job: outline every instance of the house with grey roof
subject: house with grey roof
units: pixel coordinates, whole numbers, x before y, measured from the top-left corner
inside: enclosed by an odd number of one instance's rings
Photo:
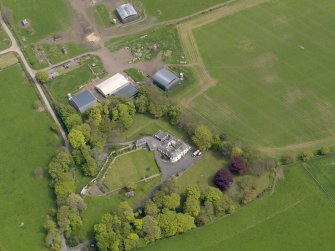
[[[139,16],[138,12],[137,12],[132,4],[126,3],[116,8],[116,12],[122,23],[127,23],[135,20],[139,18]]]
[[[157,86],[165,91],[169,91],[179,84],[180,83],[180,79],[173,73],[167,69],[164,68],[160,70],[153,75],[152,78],[153,81]]]
[[[83,92],[82,92],[72,97],[70,95],[69,100],[70,104],[74,106],[78,112],[82,113],[91,108],[97,101],[96,97],[89,91],[88,90]]]
[[[158,139],[157,135],[162,136],[161,144],[157,147],[157,150],[167,157],[172,163],[178,162],[178,161],[186,155],[191,148],[189,145],[178,139],[164,132],[160,131],[154,136]]]

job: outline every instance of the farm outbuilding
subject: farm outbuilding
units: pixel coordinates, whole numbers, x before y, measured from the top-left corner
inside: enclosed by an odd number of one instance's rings
[[[128,4],[124,4],[116,8],[116,12],[119,17],[121,22],[123,23],[127,23],[135,20],[139,18],[139,14],[138,13],[135,9],[132,4],[126,3]]]
[[[119,73],[118,73],[113,76],[103,81],[103,82],[96,86],[96,89],[106,98],[109,96],[113,95],[118,96],[126,95],[127,97],[131,97],[137,94],[137,89],[131,85],[128,79],[121,74]]]
[[[165,91],[169,91],[173,88],[180,83],[180,80],[175,74],[168,70],[164,68],[154,74],[152,77],[153,82],[159,87]]]
[[[74,96],[69,98],[70,103],[76,108],[76,110],[82,113],[91,108],[97,101],[96,97],[89,91],[84,91]]]
[[[138,92],[138,89],[133,86],[134,85],[129,84],[125,86],[120,89],[114,93],[114,95],[122,98],[131,98],[135,96]]]

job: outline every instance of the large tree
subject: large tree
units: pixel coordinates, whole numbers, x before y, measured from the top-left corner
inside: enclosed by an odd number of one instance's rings
[[[208,150],[212,145],[213,143],[213,135],[209,128],[208,128],[204,125],[199,125],[195,127],[192,139],[196,146],[202,151]]]
[[[71,144],[74,148],[80,148],[84,146],[85,146],[86,142],[85,141],[85,137],[81,131],[74,129],[72,129],[69,134],[68,137],[69,140]]]
[[[233,181],[233,179],[231,173],[228,169],[224,168],[222,168],[215,174],[214,181],[215,185],[221,190],[223,191],[230,187],[230,186]]]
[[[36,76],[36,80],[41,84],[45,84],[48,81],[49,77],[48,73],[44,71],[39,71],[41,72],[37,72],[35,78]]]

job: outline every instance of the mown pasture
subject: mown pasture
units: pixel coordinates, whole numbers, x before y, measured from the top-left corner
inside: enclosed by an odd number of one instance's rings
[[[143,0],[142,2],[148,15],[157,17],[160,20],[169,20],[179,18],[193,14],[202,10],[218,4],[226,2],[228,0],[205,0],[207,1],[199,0],[192,0],[192,2],[188,0],[172,0],[168,1],[164,0]]]
[[[2,2],[5,7],[10,10],[11,16],[12,21],[14,26],[20,35],[25,37],[25,38],[29,43],[33,43],[48,36],[66,29],[72,24],[72,16],[71,9],[69,5],[68,1],[64,0],[20,0],[16,1],[10,0],[3,0]],[[30,24],[26,27],[22,27],[21,22],[22,19],[27,19]]]
[[[38,98],[33,88],[28,81],[19,64],[3,69],[0,73],[1,84],[0,103],[2,108],[0,112],[1,121],[0,128],[0,150],[1,154],[0,163],[1,178],[0,181],[0,223],[1,227],[0,242],[0,250],[48,250],[44,245],[45,234],[42,228],[46,215],[54,209],[54,205],[52,193],[48,183],[46,167],[50,159],[60,143],[50,129],[51,121],[45,112],[38,112],[33,108],[33,104]]]
[[[200,120],[221,132],[225,132],[235,139],[257,146],[270,147],[280,147],[291,145],[303,148],[305,143],[315,142],[320,145],[324,144],[321,140],[335,136],[335,100],[333,95],[335,74],[331,67],[335,62],[335,46],[333,42],[335,38],[335,32],[333,28],[335,24],[335,2],[326,0],[316,2],[311,0],[302,1],[274,0],[256,7],[242,11],[236,14],[199,28],[193,31],[202,57],[209,72],[218,82],[216,86],[212,87],[192,101],[191,109]]]
[[[200,251],[245,250],[332,250],[335,243],[333,236],[335,221],[334,205],[310,177],[300,164],[295,165],[286,167],[284,171],[285,175],[284,179],[278,181],[277,185],[273,194],[269,194],[262,198],[238,210],[235,214],[221,218],[211,224],[204,227],[192,230],[182,235],[159,241],[153,245],[141,250],[158,250],[162,251],[167,250]]]

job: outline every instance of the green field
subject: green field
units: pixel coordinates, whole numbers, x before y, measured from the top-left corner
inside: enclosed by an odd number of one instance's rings
[[[45,53],[45,54],[51,63],[51,64],[55,64],[80,55],[85,53],[88,52],[88,49],[84,47],[74,43],[69,43],[67,44],[59,44],[55,45],[45,44],[41,45],[41,47]],[[67,52],[67,56],[62,52],[62,48],[65,48]]]
[[[1,27],[0,25],[0,51],[1,51],[10,47],[11,46],[11,42],[7,35]]]
[[[190,15],[220,3],[226,2],[228,0],[192,0],[191,4],[189,0],[172,0],[168,1],[164,0],[141,0],[149,16],[156,16],[160,20],[167,20],[179,18]]]
[[[29,83],[19,65],[17,64],[1,71],[0,74],[1,83],[0,104],[2,108],[0,112],[1,121],[0,126],[0,150],[1,154],[0,163],[1,176],[0,183],[0,222],[1,228],[0,233],[0,250],[48,250],[44,245],[45,232],[42,229],[45,217],[54,208],[54,204],[51,191],[45,173],[44,178],[40,179],[35,178],[34,174],[34,170],[39,167],[46,169],[48,162],[60,143],[50,131],[51,121],[45,112],[39,113],[33,109],[33,102],[38,99],[33,88]]]
[[[96,4],[94,10],[93,14],[94,16],[95,22],[99,25],[105,28],[109,28],[113,25],[112,24],[108,10],[104,4]]]
[[[46,85],[54,100],[61,103],[68,103],[67,94],[69,93],[74,94],[78,92],[83,85],[89,84],[92,80],[96,78],[96,76],[101,77],[105,76],[105,72],[102,63],[99,58],[95,57],[91,57],[90,59],[86,61],[81,65],[77,68],[69,71],[60,76],[55,78],[50,81]],[[97,66],[92,67],[93,62]],[[95,71],[93,73],[91,69]]]
[[[334,199],[335,201],[335,156],[333,155],[332,155],[328,157],[317,157],[305,164],[308,169],[312,174],[321,184]]]
[[[66,0],[16,0],[17,1],[9,0],[2,0],[3,5],[7,8],[11,10],[12,14],[13,24],[20,36],[24,36],[27,41],[31,43],[35,42],[41,39],[58,32],[68,29],[72,22],[71,18],[72,18],[71,10],[69,4]],[[28,28],[22,28],[21,20],[26,19],[29,21],[30,25]]]
[[[278,182],[274,193],[256,201],[242,208],[232,215],[224,217],[207,226],[193,230],[182,235],[159,241],[157,243],[141,250],[158,250],[162,251],[167,250],[199,251],[250,250],[296,250],[333,250],[335,242],[333,235],[335,223],[335,215],[334,206],[328,198],[308,175],[299,163],[294,166],[290,166],[285,169],[285,179]]]
[[[128,182],[137,182],[141,180],[146,177],[149,177],[160,172],[158,167],[155,161],[153,152],[145,150],[141,150],[130,153],[128,153],[122,156],[119,156],[111,166],[107,173],[103,182],[111,191],[116,189],[125,187]],[[146,170],[146,168],[150,168],[150,170]]]
[[[234,138],[253,145],[266,147],[293,145],[335,136],[335,100],[333,95],[335,74],[332,67],[335,62],[335,29],[335,16],[330,13],[335,13],[335,2],[327,0],[311,1],[272,0],[265,4],[238,13],[202,27],[195,30],[194,34],[205,64],[211,76],[218,80],[218,84],[196,98],[193,102],[192,109],[199,118],[209,124],[220,132],[224,131]]]
[[[170,133],[175,136],[184,140],[184,141],[188,141],[188,137],[186,133],[182,131],[177,128],[170,125],[166,120],[162,119],[152,119],[150,116],[141,114],[136,114],[134,117],[134,122],[132,126],[127,130],[118,136],[118,141],[121,142],[126,142],[139,139],[140,137],[147,136],[151,136],[158,132],[159,130],[163,130]]]

